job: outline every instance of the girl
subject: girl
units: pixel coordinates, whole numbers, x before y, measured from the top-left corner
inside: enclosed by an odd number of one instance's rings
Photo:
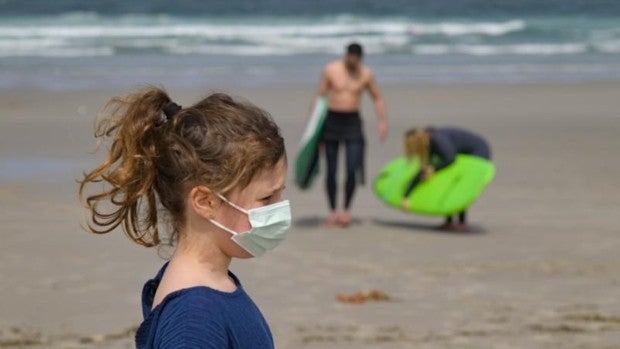
[[[260,311],[243,289],[237,277],[228,270],[232,258],[247,258],[259,256],[282,241],[290,225],[290,210],[288,201],[282,201],[287,164],[283,139],[278,127],[267,113],[249,103],[237,101],[224,94],[213,94],[187,109],[176,105],[162,89],[149,88],[135,94],[112,99],[104,110],[108,114],[98,125],[95,137],[112,139],[105,161],[86,175],[80,185],[80,197],[89,209],[93,220],[88,229],[95,233],[108,233],[120,225],[134,242],[149,247],[163,244],[162,222],[169,222],[170,240],[176,246],[172,257],[143,288],[142,301],[144,319],[136,334],[137,348],[273,348],[273,340],[268,326]],[[95,193],[85,194],[86,186],[98,182],[108,183],[109,188],[102,190],[97,184]]]
[[[429,179],[434,173],[443,169],[451,164],[455,159],[457,154],[465,154],[477,156],[490,160],[491,152],[488,143],[481,136],[460,128],[451,127],[429,128],[423,129],[412,129],[406,132],[404,139],[406,156],[409,158],[416,156],[420,158],[422,170],[417,174],[409,185],[405,193],[405,198],[401,205],[404,210],[408,210],[409,206],[409,201],[407,198],[420,181]],[[447,216],[444,224],[440,226],[440,229],[463,231],[467,230],[466,221],[466,209],[458,214],[458,223],[454,224],[452,216]]]

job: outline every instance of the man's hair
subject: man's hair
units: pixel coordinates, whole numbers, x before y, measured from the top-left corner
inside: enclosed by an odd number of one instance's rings
[[[348,45],[346,50],[347,54],[354,55],[361,57],[363,56],[363,50],[362,46],[358,43],[355,42]]]

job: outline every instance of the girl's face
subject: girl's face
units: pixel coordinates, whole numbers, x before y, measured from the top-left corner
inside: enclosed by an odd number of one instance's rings
[[[247,210],[272,204],[282,201],[282,194],[285,188],[285,183],[287,167],[286,157],[282,157],[274,167],[260,172],[254,177],[248,186],[241,190],[234,190],[225,197],[238,206]],[[250,230],[251,226],[247,215],[234,208],[223,200],[215,215],[214,220],[239,233],[243,233]],[[218,240],[223,251],[230,256],[240,258],[249,258],[253,256],[231,240],[231,234],[219,228],[214,226],[218,236]]]

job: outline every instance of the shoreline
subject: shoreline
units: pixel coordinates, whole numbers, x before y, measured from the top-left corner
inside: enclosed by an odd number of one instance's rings
[[[170,91],[179,91],[185,94],[194,94],[190,91],[201,89],[216,91],[223,90],[244,90],[251,91],[265,88],[269,90],[295,88],[293,89],[314,88],[317,83],[320,69],[316,69],[317,81],[255,81],[248,83],[217,81],[210,83],[196,81],[190,84],[180,85],[173,81],[169,83],[161,83],[167,79],[157,80],[161,82],[130,82],[107,86],[75,86],[71,87],[31,86],[16,85],[10,86],[0,86],[0,91],[4,95],[13,96],[21,94],[60,94],[67,93],[90,94],[100,92],[111,94],[137,90],[143,87],[150,86],[164,87]],[[509,87],[556,87],[563,86],[598,85],[603,86],[620,84],[620,77],[611,76],[604,78],[561,78],[545,80],[504,80],[500,81],[483,79],[479,80],[458,80],[432,81],[426,80],[398,81],[394,80],[382,81],[379,76],[378,82],[380,87],[406,88],[451,87],[488,87],[492,86]]]

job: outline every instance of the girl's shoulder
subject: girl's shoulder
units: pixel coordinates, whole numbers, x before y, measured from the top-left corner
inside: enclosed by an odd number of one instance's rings
[[[157,306],[153,310],[141,325],[136,335],[136,342],[139,347],[151,347],[148,343],[152,343],[152,347],[167,348],[188,348],[192,347],[209,348],[228,348],[228,341],[226,335],[226,321],[221,307],[210,297],[210,293],[199,287],[175,291],[170,294]]]
[[[226,302],[226,300],[244,295],[243,288],[238,278],[232,272],[228,272],[229,276],[235,284],[236,288],[233,292],[227,292],[214,289],[207,286],[196,285],[191,287],[184,287],[177,289],[172,289],[163,296],[163,298],[155,302],[158,291],[162,286],[162,280],[169,264],[165,263],[154,278],[147,281],[144,285],[142,292],[142,301],[143,315],[145,319],[155,313],[170,312],[170,310],[182,309],[189,304],[203,304],[208,305],[212,308],[219,303]]]
[[[197,308],[206,307],[204,308],[213,309],[219,306],[223,306],[239,297],[246,296],[245,293],[239,284],[234,291],[230,292],[221,291],[207,286],[194,286],[174,291],[165,296],[161,303],[152,310],[154,311],[161,306],[162,310],[160,311],[169,311],[168,309],[174,309]]]
[[[226,307],[227,300],[238,291],[228,294],[202,286],[197,286],[172,292],[166,296],[162,302],[152,310],[158,315],[159,322],[165,322],[169,321],[178,322],[185,322],[195,320],[201,322],[219,320],[223,320],[223,314],[222,309]]]
[[[231,305],[244,301],[247,296],[240,286],[233,292],[223,292],[204,286],[191,287],[169,293],[158,305],[148,312],[136,335],[136,341],[139,347],[149,347],[141,344],[158,342],[158,347],[167,348],[184,348],[189,342],[193,347],[210,348],[227,348],[227,328],[230,324],[226,314]],[[148,292],[148,284],[151,283],[151,287],[157,287],[157,277],[146,284],[144,290]],[[208,338],[209,342],[200,343]],[[232,275],[234,279],[238,283],[236,277]]]

